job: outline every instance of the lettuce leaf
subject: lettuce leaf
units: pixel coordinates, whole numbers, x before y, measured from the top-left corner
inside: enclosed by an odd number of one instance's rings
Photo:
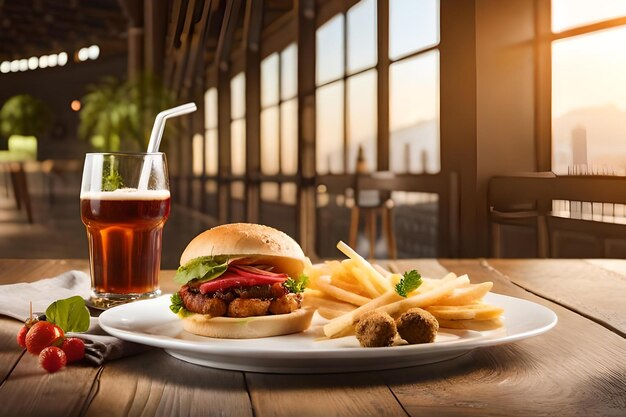
[[[182,285],[186,284],[193,280],[197,280],[201,282],[209,281],[218,277],[226,271],[228,267],[228,258],[222,257],[203,256],[193,259],[184,265],[178,268],[174,281]]]
[[[185,317],[193,314],[185,308],[183,301],[178,291],[171,296],[170,301],[171,301],[170,310],[174,313],[181,317]]]

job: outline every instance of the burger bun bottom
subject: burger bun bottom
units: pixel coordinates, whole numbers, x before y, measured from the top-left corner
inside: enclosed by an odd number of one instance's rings
[[[197,335],[216,338],[237,339],[249,339],[283,335],[301,332],[305,330],[310,326],[314,310],[310,308],[301,308],[291,313],[277,315],[255,316],[242,318],[220,317],[211,317],[207,315],[196,314],[183,318],[183,328],[187,331]]]

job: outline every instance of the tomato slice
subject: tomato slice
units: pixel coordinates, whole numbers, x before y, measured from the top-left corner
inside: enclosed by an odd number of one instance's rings
[[[273,272],[258,268],[248,265],[231,265],[229,270],[232,270],[242,276],[259,276],[278,277],[287,279],[289,275],[282,273],[273,273]]]
[[[233,265],[222,275],[218,278],[201,284],[199,287],[199,291],[203,294],[224,290],[232,287],[239,286],[269,285],[277,283],[281,283],[288,279],[288,275],[271,273],[267,274],[256,273],[251,270],[252,269],[242,270],[240,266],[235,266]],[[256,268],[250,267],[256,270],[261,271]]]

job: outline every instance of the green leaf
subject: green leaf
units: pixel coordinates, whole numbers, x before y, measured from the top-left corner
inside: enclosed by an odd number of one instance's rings
[[[228,259],[225,257],[220,257],[205,256],[201,257],[195,258],[178,268],[174,281],[182,285],[184,285],[193,280],[197,280],[200,282],[204,282],[212,280],[222,275],[228,269]]]
[[[421,275],[415,270],[404,272],[403,277],[400,281],[395,287],[397,293],[403,297],[407,297],[409,293],[417,289],[422,283]]]
[[[102,177],[102,191],[114,191],[123,187],[123,180],[116,167],[117,164],[114,155],[110,155],[109,161],[105,161],[104,166],[104,171],[108,173]]]
[[[90,321],[90,315],[83,299],[79,296],[74,296],[69,298],[55,301],[46,309],[46,320],[57,325],[62,328],[64,332],[84,332],[89,329]]]
[[[181,317],[185,317],[193,313],[189,312],[185,307],[182,298],[181,298],[179,293],[177,292],[172,295],[170,299],[171,301],[170,310]]]
[[[296,294],[303,292],[306,287],[308,283],[309,279],[305,274],[301,274],[296,280],[289,278],[282,285],[291,292]]]

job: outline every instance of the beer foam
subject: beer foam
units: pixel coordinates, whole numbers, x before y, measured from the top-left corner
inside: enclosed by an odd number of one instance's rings
[[[92,191],[81,192],[80,199],[111,200],[164,200],[170,198],[170,190],[138,190],[134,188],[122,188],[112,191],[100,191],[96,192]]]

